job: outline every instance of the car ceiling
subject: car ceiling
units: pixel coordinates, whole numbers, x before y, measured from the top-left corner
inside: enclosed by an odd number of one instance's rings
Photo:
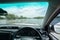
[[[34,1],[40,2],[38,1],[45,2],[49,2],[49,5],[45,18],[43,25],[44,27],[48,19],[51,15],[56,9],[60,4],[60,0],[0,0],[0,3],[9,3],[20,2],[33,2],[31,1],[36,2]]]

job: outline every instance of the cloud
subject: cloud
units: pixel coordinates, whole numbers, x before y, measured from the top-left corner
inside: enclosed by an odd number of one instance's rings
[[[5,10],[9,13],[12,13],[19,16],[24,15],[22,16],[30,17],[43,16],[46,14],[47,8],[46,7],[38,6],[34,6],[22,7],[22,8],[15,6],[11,6],[13,7],[2,8]]]
[[[5,10],[9,13],[11,13],[15,14],[19,13],[18,8],[16,6],[12,7],[2,8]]]

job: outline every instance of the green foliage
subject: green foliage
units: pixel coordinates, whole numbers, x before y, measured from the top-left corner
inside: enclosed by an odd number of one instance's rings
[[[16,19],[16,16],[13,14],[9,14],[5,17],[8,19]]]
[[[5,18],[10,19],[32,19],[30,18],[29,18],[22,16],[19,17],[19,16],[13,14],[9,14],[5,16],[7,17]],[[43,17],[37,16],[39,17],[34,17],[34,19],[43,19],[45,17]],[[4,18],[0,16],[0,19],[6,19]]]
[[[34,19],[41,19],[45,17],[43,17],[34,17]]]
[[[9,14],[5,17],[8,19],[26,19],[27,17],[20,16],[20,17],[17,16],[13,14]]]
[[[27,19],[27,17],[20,16],[19,19]]]

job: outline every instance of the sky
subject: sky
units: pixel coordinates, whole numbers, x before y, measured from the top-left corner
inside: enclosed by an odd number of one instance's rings
[[[48,2],[20,2],[18,3],[10,3],[0,4],[0,8],[4,9],[5,10],[9,13],[14,14],[19,16],[32,17],[41,16],[45,16],[46,12],[47,12],[48,6],[49,5]]]

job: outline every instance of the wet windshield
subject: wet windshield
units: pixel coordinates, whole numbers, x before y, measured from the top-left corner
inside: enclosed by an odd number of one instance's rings
[[[6,3],[0,4],[0,8],[1,8],[6,11],[7,11],[8,15],[4,16],[0,16],[0,24],[26,24],[27,26],[27,24],[31,25],[35,24],[33,25],[42,25],[44,18],[48,8],[48,2],[19,2],[17,3]]]

